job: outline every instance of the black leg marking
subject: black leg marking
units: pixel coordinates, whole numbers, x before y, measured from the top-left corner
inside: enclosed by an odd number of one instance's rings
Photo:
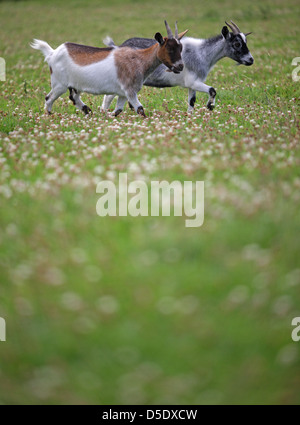
[[[134,109],[133,105],[129,102],[128,101],[129,106],[132,111],[134,111]]]
[[[216,90],[212,87],[210,87],[209,92],[210,96],[214,98],[216,95]]]
[[[48,101],[50,97],[49,95],[46,95],[45,98],[46,101]]]
[[[195,104],[196,98],[196,97],[197,96],[193,95],[190,100],[190,106],[193,108]]]
[[[73,103],[75,106],[76,104],[76,103],[73,97],[73,89],[75,93],[76,93],[75,89],[74,89],[70,87],[69,88],[70,93],[69,98]]]
[[[73,96],[73,92],[75,94],[77,94],[77,90],[71,87],[69,87],[70,94],[69,99],[74,103],[72,104],[76,105],[76,103]]]
[[[216,90],[212,87],[210,87],[209,90],[210,98],[207,104],[207,108],[210,110],[213,110],[215,105],[214,106],[214,102],[216,95]]]

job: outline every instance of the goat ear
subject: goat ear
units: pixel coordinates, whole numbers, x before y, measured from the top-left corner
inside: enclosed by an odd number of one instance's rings
[[[227,26],[225,26],[223,27],[221,32],[224,38],[227,39],[229,38],[230,34],[229,30]]]
[[[163,45],[165,40],[164,39],[160,33],[158,33],[160,32],[156,33],[154,38],[155,38],[157,42],[161,45]]]

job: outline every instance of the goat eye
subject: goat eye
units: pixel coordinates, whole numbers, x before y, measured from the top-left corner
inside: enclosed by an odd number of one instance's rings
[[[236,41],[233,45],[234,48],[238,50],[239,49],[241,48],[241,43],[237,42]]]

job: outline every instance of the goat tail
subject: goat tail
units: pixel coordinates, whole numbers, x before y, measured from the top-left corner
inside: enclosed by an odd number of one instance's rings
[[[103,41],[104,44],[109,47],[113,47],[115,48],[117,47],[112,38],[108,36],[104,38]]]
[[[30,42],[30,46],[34,49],[39,50],[43,53],[45,57],[45,61],[49,62],[48,61],[54,50],[52,48],[47,42],[40,40],[36,39],[35,38],[31,44]]]

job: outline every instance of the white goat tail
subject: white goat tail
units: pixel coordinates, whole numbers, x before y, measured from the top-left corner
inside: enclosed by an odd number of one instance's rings
[[[54,51],[48,43],[44,41],[36,39],[35,38],[31,44],[30,42],[30,46],[34,49],[39,50],[43,53],[45,57],[45,61],[49,62],[47,61],[51,58],[50,57]]]

